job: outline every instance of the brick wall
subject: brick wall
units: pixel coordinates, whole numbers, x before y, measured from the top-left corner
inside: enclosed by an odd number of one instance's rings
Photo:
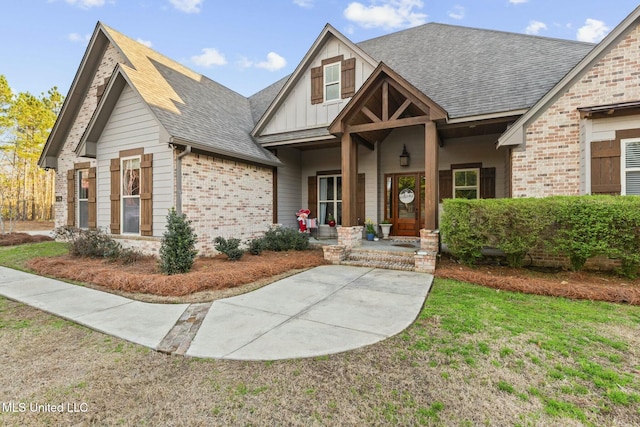
[[[58,158],[58,167],[56,171],[56,196],[62,196],[62,201],[55,203],[55,227],[67,225],[67,169],[73,169],[73,163],[87,162],[90,161],[92,167],[96,166],[96,160],[82,157],[77,157],[74,151],[78,144],[94,112],[97,105],[97,87],[103,84],[111,75],[118,62],[124,60],[117,50],[110,44],[106,50],[89,89],[73,125],[72,126]]]
[[[580,116],[576,108],[640,100],[640,26],[629,33],[609,52],[590,69],[549,108],[526,129],[526,143],[512,150],[512,197],[540,197],[552,195],[580,195],[580,143]]]
[[[211,255],[215,253],[213,239],[218,236],[226,238],[238,238],[244,241],[262,234],[273,224],[273,176],[272,169],[198,154],[191,154],[182,159],[183,176],[182,189],[182,210],[191,221],[198,238],[199,255]]]

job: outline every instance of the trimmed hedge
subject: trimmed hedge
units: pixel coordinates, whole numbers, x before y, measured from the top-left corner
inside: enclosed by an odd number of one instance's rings
[[[508,264],[515,267],[522,266],[527,254],[536,249],[541,249],[553,254],[567,256],[573,270],[581,270],[588,258],[599,255],[621,261],[620,273],[628,277],[636,276],[640,263],[640,196],[558,196],[539,199],[524,198],[516,199],[485,199],[479,200],[449,199],[444,201],[444,211],[440,227],[443,239],[452,254],[467,264],[473,264],[482,257],[482,249],[487,247],[500,249],[505,254]]]

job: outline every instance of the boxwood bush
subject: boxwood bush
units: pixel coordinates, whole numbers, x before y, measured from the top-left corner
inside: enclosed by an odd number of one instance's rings
[[[621,265],[620,272],[627,277],[635,276],[640,266],[640,196],[566,196],[537,199],[525,198],[518,199],[444,200],[444,211],[440,227],[443,239],[452,254],[467,264],[473,264],[482,257],[482,249],[488,247],[503,250],[509,266],[523,266],[527,253],[540,248],[550,253],[568,257],[572,269],[581,270],[588,258],[599,255],[620,260]]]

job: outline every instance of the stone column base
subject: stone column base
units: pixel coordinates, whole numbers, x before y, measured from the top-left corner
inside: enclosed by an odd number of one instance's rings
[[[347,251],[354,247],[361,246],[362,242],[362,238],[363,226],[358,226],[344,227],[340,226],[337,227],[338,241],[338,245],[343,245],[346,247]]]
[[[414,257],[415,267],[415,271],[428,273],[432,274],[435,273],[437,260],[437,256],[439,252],[439,230],[430,230],[422,229],[420,232],[420,240],[421,248]]]

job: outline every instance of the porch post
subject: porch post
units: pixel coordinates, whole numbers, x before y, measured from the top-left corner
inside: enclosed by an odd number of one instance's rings
[[[439,179],[438,166],[438,148],[436,126],[433,121],[428,121],[425,125],[425,198],[424,202],[425,214],[425,228],[428,230],[436,230],[438,227],[438,183]]]
[[[356,199],[357,191],[357,145],[353,140],[349,132],[345,131],[342,136],[341,143],[342,186],[342,225],[347,227],[357,225]]]

